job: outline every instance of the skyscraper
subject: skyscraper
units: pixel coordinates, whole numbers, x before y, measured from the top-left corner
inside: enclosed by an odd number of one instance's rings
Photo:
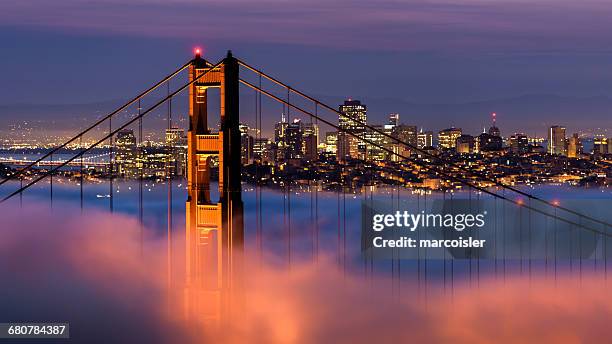
[[[187,137],[185,133],[185,129],[176,127],[173,127],[169,129],[166,129],[165,136],[165,141],[167,145],[174,146],[182,146],[187,147]]]
[[[459,153],[473,153],[475,150],[475,140],[473,136],[469,135],[463,134],[456,139],[456,152]]]
[[[559,126],[551,126],[548,133],[548,147],[547,152],[550,154],[563,155],[567,155],[566,142],[566,136],[565,138],[566,131],[565,127]]]
[[[309,160],[313,161],[318,159],[319,129],[317,125],[313,123],[304,123],[303,126],[303,141],[304,157]]]
[[[421,131],[417,134],[417,146],[418,148],[431,147],[433,146],[433,132],[431,131],[424,131],[421,127]]]
[[[253,145],[253,152],[254,158],[264,163],[273,163],[275,159],[274,155],[274,151],[272,147],[272,142],[267,138],[255,138]]]
[[[388,125],[394,126],[395,127],[399,125],[399,114],[397,113],[391,113],[390,115],[389,113],[389,118]]]
[[[452,127],[447,129],[441,130],[438,135],[438,144],[441,149],[452,149],[456,147],[456,141],[458,137],[462,135],[462,128],[457,128]]]
[[[612,141],[605,137],[600,135],[599,135],[594,138],[593,154],[596,155],[604,155],[610,153],[609,146]]]
[[[115,144],[115,165],[117,172],[122,176],[133,176],[137,175],[137,148],[136,139],[133,130],[129,129],[123,129],[117,133]]]
[[[481,152],[488,152],[501,151],[503,144],[501,136],[492,135],[486,132],[484,132],[477,136],[476,144],[477,146],[476,151]]]
[[[338,137],[337,132],[326,132],[325,139],[325,143],[326,147],[325,152],[331,154],[336,155],[337,153],[337,141]]]
[[[187,137],[183,128],[173,127],[166,130],[165,140],[167,152],[170,157],[170,173],[174,175],[184,175],[186,170],[187,154]]]
[[[352,100],[350,99],[345,101],[343,105],[340,104],[339,111],[345,115],[339,115],[339,126],[341,129],[349,131],[361,138],[365,136],[365,125],[367,122],[367,107],[358,100]],[[365,158],[365,143],[354,136],[343,132],[338,132],[337,151],[337,156],[339,161],[343,161],[347,158]]]
[[[285,159],[300,159],[304,157],[303,141],[304,129],[303,124],[300,119],[295,119],[286,127],[286,131],[285,140],[286,146]]]
[[[281,121],[275,124],[274,135],[275,154],[276,153],[275,159],[280,162],[285,160],[287,146],[286,148],[286,130],[288,125],[284,112],[281,115]]]
[[[489,135],[501,137],[500,129],[496,126],[496,120],[497,114],[495,113],[493,113],[491,114],[492,118],[492,124],[488,132]]]
[[[567,156],[571,158],[579,158],[583,151],[582,141],[580,139],[577,133],[575,133],[568,139],[567,150]]]
[[[239,128],[241,135],[241,160],[242,164],[251,164],[254,158],[253,151],[254,137],[248,133],[252,130],[247,126],[249,125],[241,124],[240,123]]]
[[[367,130],[365,134],[366,139],[371,143],[366,143],[366,159],[370,160],[381,161],[386,159],[387,152],[379,147],[385,145],[385,136],[382,134],[383,130],[383,126],[379,125],[374,125],[373,128],[377,130]]]
[[[509,138],[509,145],[512,152],[519,155],[527,153],[529,149],[529,140],[527,136],[523,134],[519,133],[516,133]]]
[[[405,125],[401,124],[401,125],[396,126],[392,134],[392,136],[398,139],[403,142],[404,142],[413,147],[417,146],[417,126]],[[412,150],[407,146],[403,144],[400,144],[400,154],[408,156],[412,153]]]

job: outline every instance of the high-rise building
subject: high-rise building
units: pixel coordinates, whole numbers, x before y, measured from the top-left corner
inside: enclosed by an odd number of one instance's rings
[[[360,133],[365,132],[365,125],[367,122],[367,108],[365,104],[361,104],[360,100],[349,100],[344,101],[344,104],[339,106],[339,111],[345,115],[339,115],[339,127],[343,129],[347,129],[351,130],[355,133]]]
[[[138,170],[138,154],[136,140],[133,130],[129,129],[123,129],[117,133],[115,144],[115,153],[114,160],[117,173],[122,176],[129,177],[137,176]]]
[[[498,151],[502,149],[503,143],[501,136],[496,136],[488,133],[484,132],[477,136],[476,145],[476,152],[487,152]]]
[[[516,133],[509,138],[509,145],[512,152],[519,155],[527,153],[529,150],[529,140],[527,136],[523,134],[519,133]]]
[[[303,141],[304,157],[308,160],[313,161],[318,159],[319,129],[317,125],[313,123],[304,123],[303,126]]]
[[[185,129],[174,127],[166,130],[165,139],[166,148],[169,155],[170,173],[174,175],[183,176],[186,170],[187,154],[187,137],[185,134]]]
[[[325,152],[327,153],[336,155],[337,153],[337,141],[338,137],[337,132],[326,132],[325,139],[325,146],[326,144]]]
[[[354,136],[344,132],[338,132],[337,137],[337,157],[338,161],[343,161],[347,159],[356,159],[360,157],[359,140]],[[364,136],[366,134],[361,132],[360,136]],[[362,150],[365,151],[365,148]]]
[[[457,128],[452,127],[447,129],[441,130],[438,134],[438,144],[441,149],[452,149],[456,147],[456,141],[458,137],[462,135],[462,128]]]
[[[340,105],[339,110],[343,115],[339,115],[339,126],[342,130],[346,130],[357,135],[357,137],[364,137],[365,133],[365,125],[367,122],[367,107],[358,100],[352,100],[350,99],[345,101],[343,105]],[[339,132],[337,142],[337,156],[339,161],[343,161],[347,158],[365,158],[365,153],[366,149],[365,142],[360,140],[352,135],[341,132]]]
[[[611,142],[612,144],[612,140],[600,135],[599,135],[594,138],[593,154],[596,155],[603,155],[608,154],[611,152],[610,147]]]
[[[401,124],[401,125],[396,126],[392,133],[392,136],[403,142],[408,144],[408,146],[404,144],[399,145],[400,148],[399,153],[405,156],[410,156],[413,150],[409,147],[417,147],[417,127],[415,126]]]
[[[433,132],[431,131],[424,131],[421,127],[421,131],[417,134],[417,146],[418,148],[431,147],[433,146]]]
[[[397,113],[391,113],[390,115],[389,113],[389,118],[388,125],[394,126],[395,127],[399,125],[399,114]]]
[[[266,138],[255,138],[253,145],[253,153],[254,159],[258,160],[264,163],[270,163],[270,164],[274,163],[275,157],[274,152],[273,145],[270,139]]]
[[[366,159],[370,160],[381,161],[386,159],[387,152],[379,147],[385,147],[386,138],[383,134],[383,126],[377,125],[371,126],[376,130],[366,130],[365,137],[368,142],[366,142]]]
[[[254,137],[250,133],[251,129],[246,124],[239,124],[239,128],[241,135],[241,160],[242,164],[249,164],[253,163],[254,156],[253,149],[254,141]]]
[[[274,135],[275,155],[275,160],[281,162],[285,160],[286,152],[287,149],[286,144],[286,131],[288,124],[284,113],[281,113],[281,121],[275,124]]]
[[[566,142],[566,131],[565,127],[559,126],[551,126],[548,133],[548,147],[547,152],[550,154],[563,155],[567,155]]]
[[[473,153],[475,150],[475,140],[473,136],[469,135],[463,134],[456,139],[456,145],[455,143],[457,153]]]
[[[582,142],[579,137],[577,133],[575,133],[568,139],[567,148],[567,156],[571,158],[579,158],[583,152],[583,147]]]
[[[186,147],[187,145],[187,137],[183,128],[173,127],[169,129],[166,129],[165,136],[165,141],[167,145],[174,146],[182,146]]]
[[[285,159],[300,159],[304,157],[303,139],[304,133],[304,129],[303,124],[300,119],[293,119],[295,120],[286,127],[285,140],[286,146]]]
[[[496,120],[497,114],[495,113],[493,113],[491,114],[492,118],[492,124],[488,131],[489,135],[501,137],[501,133],[499,128],[496,125]]]

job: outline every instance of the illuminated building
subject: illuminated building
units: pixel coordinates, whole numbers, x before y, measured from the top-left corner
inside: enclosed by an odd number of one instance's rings
[[[612,142],[612,140],[602,136],[596,136],[594,139],[593,154],[598,155],[602,155],[609,154],[610,152],[610,145]]]
[[[509,145],[512,152],[519,155],[527,153],[529,150],[529,140],[527,136],[523,134],[519,133],[516,133],[509,138]]]
[[[165,141],[167,145],[174,146],[182,146],[186,147],[187,145],[187,138],[185,132],[185,130],[181,128],[173,127],[174,128],[166,129],[165,136]]]
[[[567,150],[567,156],[571,158],[578,158],[583,152],[583,147],[582,142],[579,137],[577,133],[575,133],[568,139]]]
[[[369,160],[381,161],[385,159],[388,153],[378,146],[385,146],[386,139],[384,135],[382,134],[383,126],[378,125],[374,125],[373,128],[377,130],[366,130],[365,137],[369,142],[366,143],[366,159]]]
[[[360,141],[357,137],[363,137],[365,133],[365,125],[367,122],[367,107],[358,100],[349,100],[344,101],[344,104],[339,106],[339,111],[345,115],[339,115],[339,127],[358,136],[356,137],[352,135],[340,132],[338,133],[337,146],[337,156],[339,161],[347,160],[345,158],[364,158],[365,151],[366,147],[364,142]]]
[[[174,127],[166,130],[165,141],[167,152],[170,156],[169,162],[170,166],[169,174],[180,176],[185,176],[187,157],[187,138],[184,129]]]
[[[473,136],[469,135],[463,134],[456,139],[456,152],[459,153],[473,153],[475,150],[475,140]]]
[[[417,147],[417,126],[403,125],[404,124],[396,126],[391,136],[398,138],[402,142],[406,143],[412,147]],[[408,157],[411,153],[411,149],[402,143],[400,146],[401,147],[400,154]]]
[[[423,129],[421,129],[421,130],[417,135],[417,146],[418,148],[431,147],[433,146],[433,132],[431,131],[423,131]]]
[[[255,138],[253,145],[253,152],[254,158],[264,163],[268,163],[273,164],[275,157],[274,153],[273,144],[268,138]]]
[[[462,135],[462,128],[456,128],[452,127],[452,128],[441,130],[438,134],[438,144],[441,149],[451,149],[455,148],[457,138]]]
[[[254,139],[250,134],[251,129],[245,124],[239,124],[239,128],[241,135],[241,160],[242,164],[249,164],[253,163],[254,155],[253,151]]]
[[[116,136],[115,147],[115,158],[114,160],[116,171],[120,176],[127,177],[132,177],[138,175],[137,164],[138,153],[136,139],[133,130],[129,129],[125,129],[118,132]]]
[[[490,135],[489,133],[483,132],[477,137],[476,144],[476,152],[484,152],[497,151],[501,150],[503,145],[502,138],[499,136]]]
[[[286,130],[288,125],[284,112],[281,115],[281,122],[276,123],[274,131],[275,154],[275,160],[281,162],[285,160],[286,152]]]
[[[550,126],[548,133],[548,147],[547,152],[550,154],[563,155],[567,155],[566,142],[566,131],[565,127],[557,126]]]
[[[492,118],[492,126],[489,128],[488,133],[488,134],[492,136],[496,136],[501,137],[500,129],[496,126],[496,118],[497,114],[496,113],[493,113],[491,114]]]
[[[303,126],[303,142],[304,158],[308,160],[313,161],[318,159],[319,129],[317,125],[312,123],[304,123]]]
[[[302,123],[300,119],[295,119],[294,121],[286,126],[285,137],[285,159],[289,160],[294,159],[299,159],[303,158],[304,154],[303,144],[304,128]]]
[[[397,127],[399,124],[399,114],[397,113],[391,113],[390,115],[389,113],[389,118],[388,125],[393,127]]]
[[[325,136],[326,152],[335,155],[337,154],[337,141],[338,137],[337,132],[327,132]]]

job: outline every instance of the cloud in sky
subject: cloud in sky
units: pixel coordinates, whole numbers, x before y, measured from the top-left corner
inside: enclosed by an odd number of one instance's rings
[[[233,41],[290,44],[364,50],[398,50],[402,51],[429,50],[531,51],[582,50],[602,51],[612,48],[612,44],[606,34],[612,30],[612,3],[595,0],[580,1],[526,0],[507,1],[476,0],[340,1],[286,1],[276,0],[254,1],[239,0],[223,1],[160,0],[114,1],[94,1],[62,0],[54,1],[34,0],[25,2],[5,2],[0,5],[0,21],[6,26],[52,29],[64,32],[86,32],[98,34],[175,38],[195,38],[210,41],[229,40]]]

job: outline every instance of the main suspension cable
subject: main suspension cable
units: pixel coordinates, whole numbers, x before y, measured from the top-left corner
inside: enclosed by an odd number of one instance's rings
[[[513,204],[541,214],[590,231],[608,237],[612,237],[612,233],[604,232],[558,216],[533,207],[529,205],[526,205],[519,201],[515,201],[507,197],[488,190],[486,188],[472,184],[469,182],[457,177],[442,171],[436,170],[437,174],[456,181],[460,183],[471,187],[494,197],[504,200]],[[243,84],[258,91],[267,96],[273,99],[297,110],[307,115],[312,116],[324,123],[339,131],[346,133],[364,142],[372,145],[389,153],[404,159],[409,159],[409,157],[378,144],[369,139],[358,135],[349,130],[343,129],[327,120],[324,119],[298,106],[291,104],[280,98],[240,78],[240,80]],[[424,162],[412,161],[417,164],[424,167],[428,167]]]
[[[396,142],[438,161],[446,165],[451,166],[495,184],[495,185],[509,190],[552,207],[565,211],[569,213],[612,228],[612,224],[578,212],[574,210],[558,205],[500,182],[495,178],[491,178],[478,172],[444,159],[428,152],[376,128],[371,126],[364,122],[350,116],[327,105],[312,97],[285,84],[279,80],[247,64],[243,61],[239,59],[238,61],[240,65],[264,77],[270,81],[295,93],[339,115],[349,119],[360,125],[361,125]]]
[[[169,80],[173,78],[189,66],[192,62],[192,59],[154,85],[141,93],[102,118],[86,129],[74,136],[70,139],[59,146],[54,148],[35,161],[32,162],[28,165],[18,170],[16,173],[9,176],[0,182],[1,185],[12,179],[21,175],[42,161],[61,149],[65,147],[72,142],[78,139],[108,119],[112,118],[116,114],[124,110],[128,107],[147,95]]]
[[[65,166],[74,160],[102,143],[106,140],[113,136],[118,132],[124,129],[133,123],[175,96],[182,91],[196,82],[202,77],[212,70],[220,66],[224,62],[222,60],[203,73],[192,80],[161,100],[151,107],[137,116],[133,118],[98,141],[76,155],[38,177],[18,190],[3,198],[0,203],[2,203],[19,193],[29,188],[29,187]]]

